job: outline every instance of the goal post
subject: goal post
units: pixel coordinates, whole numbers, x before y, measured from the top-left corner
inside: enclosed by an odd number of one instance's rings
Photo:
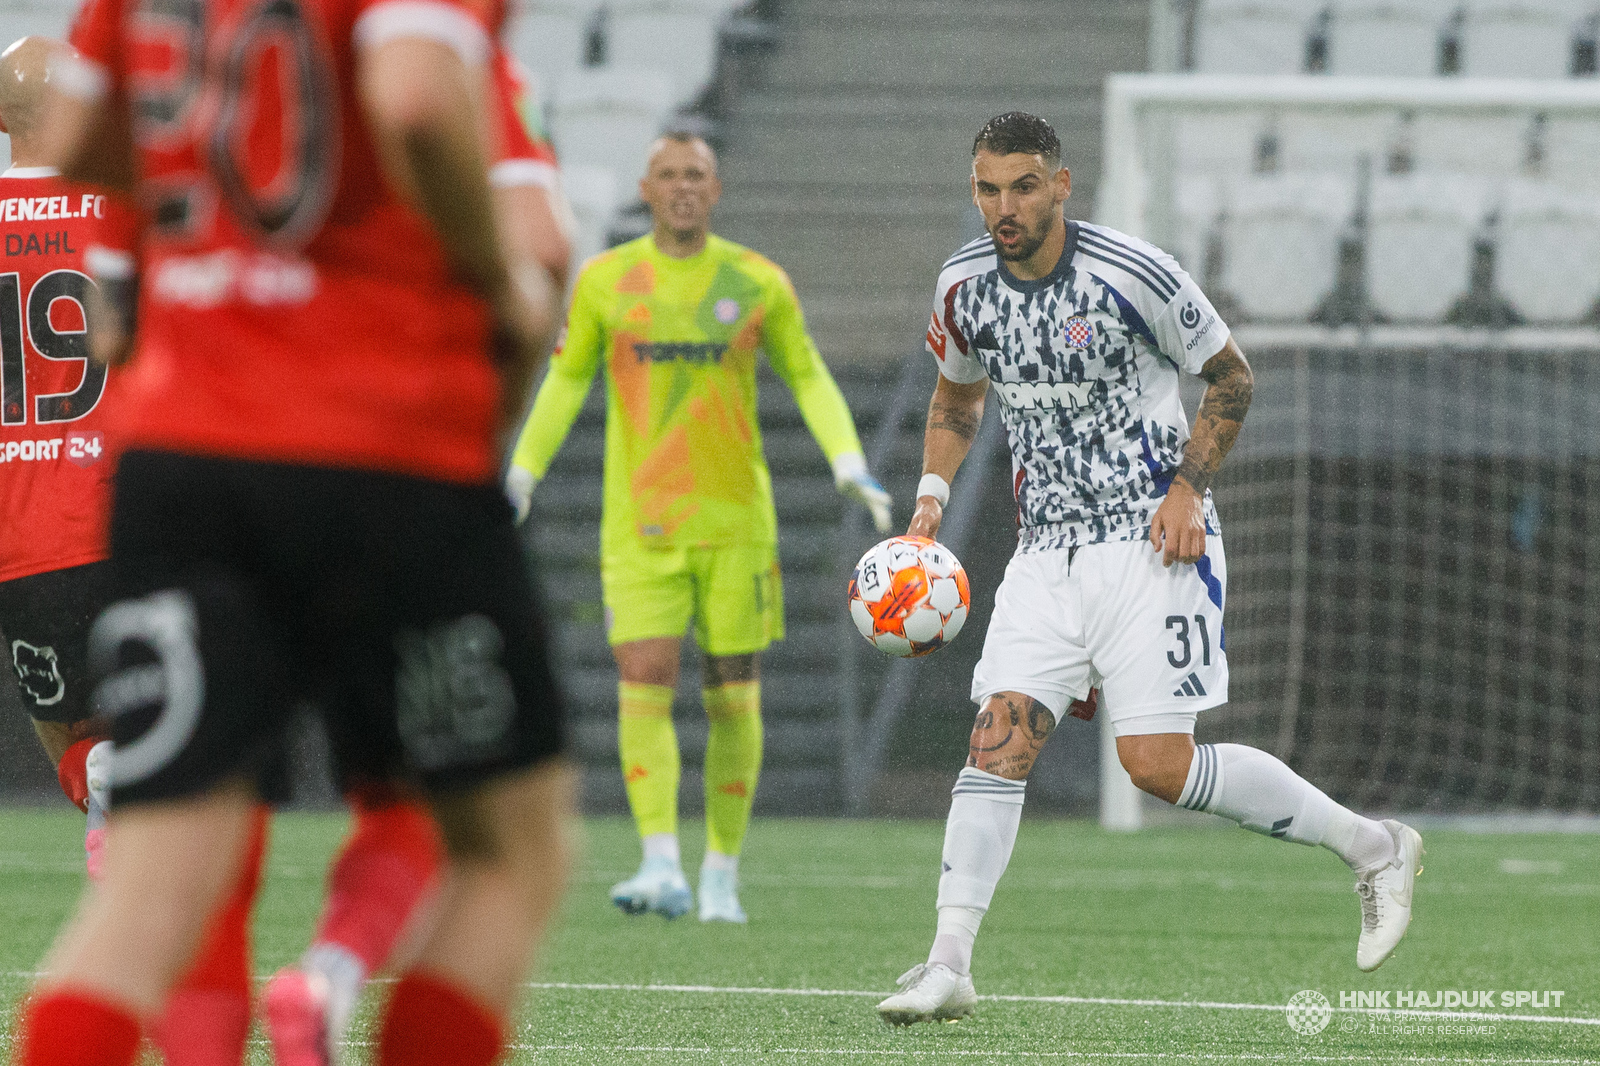
[[[1368,812],[1525,818],[1528,813],[1595,814],[1600,804],[1600,556],[1600,281],[1562,321],[1518,312],[1505,216],[1506,190],[1519,183],[1600,202],[1600,84],[1593,81],[1175,75],[1112,75],[1105,94],[1103,171],[1094,219],[1172,250],[1223,310],[1257,374],[1253,409],[1215,488],[1227,547],[1230,704],[1201,714],[1197,739],[1238,741],[1272,751],[1340,801]],[[1272,317],[1275,295],[1230,291],[1228,214],[1194,190],[1198,184],[1263,186],[1268,174],[1333,174],[1355,187],[1322,273],[1331,289],[1311,313]],[[1397,315],[1374,287],[1431,270],[1426,226],[1401,263],[1387,262],[1368,225],[1372,180],[1403,172],[1471,178],[1460,186],[1483,189],[1482,220],[1467,236],[1472,288],[1432,319]],[[1101,823],[1109,829],[1138,829],[1145,802],[1118,763],[1109,723],[1101,726]],[[1290,275],[1305,250],[1258,242],[1251,253],[1281,256],[1257,275]],[[1590,285],[1590,246],[1580,243],[1561,284]]]

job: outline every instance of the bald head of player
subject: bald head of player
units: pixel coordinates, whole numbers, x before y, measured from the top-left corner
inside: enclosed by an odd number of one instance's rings
[[[702,138],[687,133],[669,133],[656,140],[649,151],[646,175],[640,180],[640,199],[651,209],[655,242],[663,253],[677,257],[695,255],[704,247],[713,209],[720,198],[721,189],[715,153]]]
[[[1053,270],[1065,246],[1065,226],[1062,208],[1071,191],[1070,172],[1061,165],[1061,144],[1053,128],[1044,119],[1022,112],[1009,112],[988,120],[974,140],[971,181],[974,202],[980,210],[999,257],[1019,278],[1041,279]]]
[[[35,165],[38,137],[46,101],[45,96],[51,56],[58,46],[47,38],[29,36],[20,39],[0,53],[0,129],[11,136],[12,164],[22,166]]]

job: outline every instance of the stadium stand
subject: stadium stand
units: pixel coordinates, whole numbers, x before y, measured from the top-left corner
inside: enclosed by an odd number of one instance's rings
[[[1400,76],[1431,76],[1438,71],[1440,42],[1446,22],[1459,6],[1459,0],[1344,0],[1336,7],[1329,29],[1329,72],[1334,74]]]
[[[1489,190],[1486,183],[1463,175],[1439,173],[1380,176],[1373,181],[1367,239],[1369,294],[1374,307],[1390,322],[1423,322],[1443,320],[1455,301],[1468,290],[1475,243],[1487,215]]]
[[[1202,7],[1197,23],[1194,51],[1196,69],[1206,73],[1235,74],[1241,73],[1278,74],[1300,73],[1305,69],[1309,38],[1318,9],[1300,0],[1209,0]]]
[[[1329,173],[1284,173],[1248,177],[1233,183],[1222,234],[1227,256],[1221,278],[1224,291],[1236,295],[1244,312],[1251,318],[1308,320],[1334,287],[1339,239],[1352,213],[1355,199],[1351,181]]]
[[[1544,181],[1514,180],[1507,185],[1498,220],[1498,280],[1501,291],[1523,317],[1531,323],[1571,322],[1593,316],[1600,296],[1600,207],[1592,198]]]

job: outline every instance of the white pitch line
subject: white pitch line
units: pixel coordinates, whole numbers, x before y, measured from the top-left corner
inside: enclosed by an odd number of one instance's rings
[[[889,994],[883,991],[837,990],[806,988],[778,988],[754,986],[733,986],[551,982],[532,982],[525,987],[555,990],[655,992],[703,994],[802,996],[827,997],[882,997]],[[1179,1001],[1098,997],[1004,995],[979,995],[978,1000],[1001,1002],[1128,1006],[1250,1011],[1285,1011],[1287,1004],[1234,1003],[1213,1001]],[[1330,1007],[1334,1013],[1482,1021],[1509,1021],[1600,1026],[1600,1018],[1577,1016],[1549,1016],[1457,1011],[1433,1011],[1412,1009],[1358,1008]]]

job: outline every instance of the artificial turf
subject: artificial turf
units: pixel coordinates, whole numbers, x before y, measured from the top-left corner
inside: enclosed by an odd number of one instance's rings
[[[742,873],[748,928],[625,916],[608,906],[605,888],[632,871],[638,849],[629,822],[590,819],[571,891],[516,1024],[513,1063],[1117,1062],[1419,1062],[1600,1063],[1600,1025],[1336,1013],[1323,1033],[1299,1036],[1274,1007],[1304,989],[1318,990],[1338,1007],[1342,991],[1564,991],[1560,1009],[1495,1008],[1494,1013],[1600,1019],[1600,836],[1425,834],[1427,872],[1417,885],[1414,925],[1397,955],[1373,975],[1354,968],[1358,907],[1349,876],[1333,856],[1232,830],[1176,827],[1115,836],[1083,822],[1027,820],[978,942],[973,971],[980,995],[1162,1001],[1152,1004],[985,1000],[971,1020],[890,1030],[871,1009],[900,972],[924,957],[931,935],[942,826],[932,822],[759,820],[747,841]],[[81,822],[70,812],[0,811],[0,997],[7,1015],[81,886]],[[325,865],[343,830],[342,818],[288,814],[279,818],[257,915],[256,972],[265,974],[296,957],[311,927]],[[374,1007],[385,986],[375,985],[351,1034],[350,1063],[366,1062]],[[259,1039],[249,1049],[252,1064],[271,1061]],[[698,840],[699,826],[684,826],[685,843]]]

